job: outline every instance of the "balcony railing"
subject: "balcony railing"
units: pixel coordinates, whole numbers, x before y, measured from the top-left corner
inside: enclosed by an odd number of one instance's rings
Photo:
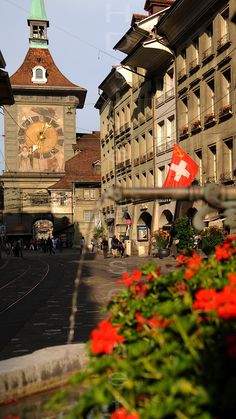
[[[198,58],[196,58],[190,62],[189,65],[189,72],[192,72],[198,68],[199,66]]]
[[[153,151],[149,151],[151,152],[147,153],[147,161],[152,160],[153,156]]]
[[[227,33],[223,35],[217,42],[217,50],[219,50],[224,47],[230,43],[230,40],[229,33]]]
[[[134,166],[138,166],[139,164],[139,158],[135,158],[133,162],[133,164]]]
[[[152,110],[150,108],[146,108],[145,112],[146,120],[147,120],[151,118],[152,118]]]
[[[146,161],[146,154],[140,157],[140,164],[147,162]]]
[[[167,100],[174,96],[174,88],[169,89],[167,92],[166,90],[165,96],[166,101]]]
[[[178,81],[179,81],[187,77],[187,72],[186,67],[184,67],[179,71],[178,72],[177,77]]]
[[[159,144],[157,146],[157,155],[167,151],[173,148],[175,141],[175,140],[173,137],[172,139],[168,139],[165,143]]]
[[[219,180],[223,183],[234,179],[235,177],[233,173],[233,171],[226,171],[222,173],[221,172],[220,178]]]
[[[164,102],[165,101],[165,97],[164,93],[160,95],[161,96],[156,97],[156,106],[157,106]]]
[[[202,54],[202,60],[203,62],[211,58],[209,57],[213,57],[214,53],[213,52],[213,47],[211,46],[207,48]]]

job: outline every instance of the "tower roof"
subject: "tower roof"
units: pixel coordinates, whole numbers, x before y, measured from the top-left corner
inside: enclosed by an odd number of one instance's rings
[[[87,90],[73,83],[63,75],[56,65],[48,49],[41,48],[29,48],[25,58],[22,64],[19,68],[10,78],[13,91],[15,93],[20,90],[26,92],[36,90],[46,91],[50,92],[60,92],[66,95],[72,94],[79,98],[79,102],[78,107],[81,108],[83,107]],[[45,68],[47,75],[47,82],[44,84],[37,84],[32,79],[32,70],[38,66]]]
[[[44,0],[32,0],[31,7],[31,12],[29,18],[29,20],[46,21],[47,21],[47,18],[45,9]]]

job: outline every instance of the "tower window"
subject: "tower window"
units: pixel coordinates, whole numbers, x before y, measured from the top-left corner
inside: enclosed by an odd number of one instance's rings
[[[36,83],[43,84],[47,82],[46,71],[47,70],[43,67],[41,66],[37,66],[32,69],[33,74],[32,79],[31,79],[33,83]]]
[[[42,79],[43,77],[43,70],[41,68],[37,68],[35,72],[36,78],[38,79]]]

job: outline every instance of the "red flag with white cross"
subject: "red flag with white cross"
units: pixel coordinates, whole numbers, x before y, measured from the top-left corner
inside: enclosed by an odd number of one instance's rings
[[[163,185],[163,187],[184,187],[190,185],[194,179],[198,171],[198,166],[192,158],[176,144],[174,144],[173,153],[169,170],[167,176]]]

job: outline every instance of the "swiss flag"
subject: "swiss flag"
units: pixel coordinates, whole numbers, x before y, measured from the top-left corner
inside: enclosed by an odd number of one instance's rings
[[[165,180],[163,187],[184,187],[190,185],[194,179],[198,171],[198,166],[190,156],[186,153],[176,144],[174,144],[174,148],[169,171]]]

